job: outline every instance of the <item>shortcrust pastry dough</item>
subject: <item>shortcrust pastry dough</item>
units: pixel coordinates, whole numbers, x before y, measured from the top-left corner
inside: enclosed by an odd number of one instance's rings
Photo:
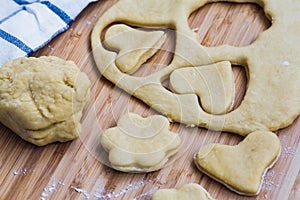
[[[114,25],[110,27],[107,31],[105,35],[105,39],[104,41],[107,47],[111,48],[119,52],[116,59],[116,64],[122,72],[127,73],[132,73],[138,69],[143,63],[160,49],[166,38],[165,32],[161,31],[156,31],[148,32],[141,30],[137,30],[125,25],[120,24]]]
[[[77,138],[81,130],[80,120],[82,115],[82,112],[89,99],[90,87],[91,84],[87,76],[81,72],[74,62],[61,59],[53,56],[49,57],[44,56],[39,58],[29,57],[31,58],[21,58],[6,62],[0,69],[0,122],[16,133],[25,140],[39,146],[42,146],[56,141],[63,142]]]
[[[242,142],[235,146],[230,146],[218,144],[209,144],[203,147],[195,154],[194,161],[199,170],[205,173],[211,177],[222,183],[230,189],[240,194],[247,195],[257,195],[260,191],[263,181],[263,177],[267,170],[274,165],[280,154],[280,142],[278,137],[274,133],[267,131],[257,131],[248,135]]]
[[[196,125],[216,130],[222,130],[239,134],[244,136],[256,130],[276,130],[290,125],[300,112],[300,58],[298,54],[300,50],[300,19],[299,15],[300,1],[260,0],[233,0],[228,2],[246,3],[251,2],[256,3],[263,7],[266,14],[272,21],[272,26],[260,35],[251,45],[243,47],[235,47],[226,45],[217,47],[205,47],[199,44],[195,34],[188,25],[188,17],[194,11],[207,3],[216,2],[211,0],[120,0],[99,18],[92,32],[91,41],[94,58],[100,72],[108,79],[119,87],[140,99],[150,106],[173,120],[190,125]],[[248,86],[246,94],[240,106],[234,111],[220,115],[215,115],[204,111],[199,104],[196,94],[175,94],[165,89],[161,83],[176,69],[206,65],[221,61],[228,61],[233,64],[244,65],[248,74]],[[120,66],[116,66],[115,61],[117,57],[117,53],[108,50],[103,46],[100,36],[107,26],[117,22],[129,24],[139,27],[172,28],[176,33],[176,46],[173,59],[170,65],[160,71],[145,77],[134,77],[122,72]]]
[[[234,103],[235,95],[235,89],[234,78],[230,62],[222,62],[206,66],[191,68],[192,67],[178,69],[173,71],[170,77],[170,85],[173,91],[180,94],[196,94],[199,96],[201,105],[206,112],[214,114],[223,114],[228,112],[232,107]]]
[[[194,183],[189,183],[191,184],[187,184],[183,185],[180,189],[161,189],[155,192],[152,196],[152,200],[213,200],[213,199],[210,195],[203,187],[199,185]]]
[[[167,118],[159,115],[155,115],[144,118],[134,113],[127,113],[121,117],[117,124],[117,126],[106,130],[101,134],[100,140],[102,145],[109,153],[109,160],[112,168],[120,171],[129,172],[148,172],[157,170],[163,167],[168,160],[170,156],[174,155],[178,151],[181,140],[177,134],[169,131],[169,122]]]

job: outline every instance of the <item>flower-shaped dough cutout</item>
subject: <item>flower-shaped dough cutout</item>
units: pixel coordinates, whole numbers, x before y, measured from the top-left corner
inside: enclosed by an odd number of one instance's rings
[[[256,40],[248,46],[240,47],[225,45],[214,47],[206,47],[198,43],[197,34],[189,27],[188,18],[192,12],[206,4],[216,2],[212,0],[191,0],[185,1],[163,0],[120,0],[100,17],[95,26],[91,35],[91,42],[94,58],[98,68],[102,75],[122,89],[140,99],[154,109],[175,121],[190,125],[196,125],[214,130],[221,130],[238,134],[245,136],[254,131],[261,130],[269,130],[274,131],[292,124],[300,113],[300,59],[299,55],[300,47],[299,27],[300,27],[299,17],[300,1],[262,0],[250,1],[262,6],[266,15],[272,20],[272,26],[266,31],[260,34]],[[216,63],[222,61],[228,61],[233,64],[245,66],[247,74],[247,90],[241,103],[234,111],[218,115],[205,112],[199,104],[196,94],[176,94],[163,87],[162,83],[174,70],[189,67],[196,67]],[[134,77],[123,72],[115,63],[118,54],[104,47],[100,37],[108,26],[115,23],[123,23],[132,25],[136,27],[169,28],[176,31],[175,50],[173,58],[170,64],[159,71],[144,77]],[[248,0],[227,0],[225,2],[248,3]]]
[[[189,183],[191,184],[187,184],[183,185],[180,189],[161,189],[156,191],[152,196],[152,200],[213,200],[213,199],[209,193],[201,186],[197,184],[193,183]]]
[[[145,62],[159,50],[165,41],[167,35],[162,31],[146,31],[134,29],[126,25],[118,24],[119,25],[114,25],[109,28],[106,33],[104,42],[108,47],[113,49],[119,52],[115,62],[118,67],[122,72],[127,73],[132,73],[135,71]]]
[[[230,189],[240,194],[247,195],[257,195],[260,191],[264,175],[267,171],[270,168],[275,164],[280,153],[280,141],[276,134],[268,131],[257,131],[248,135],[242,142],[235,146],[230,146],[218,144],[210,144],[203,147],[196,153],[194,159],[195,163],[199,170],[225,185]]]
[[[170,85],[173,91],[180,94],[197,94],[200,99],[201,105],[206,112],[213,114],[222,114],[226,113],[233,107],[235,96],[235,89],[234,78],[230,62],[226,61],[206,66],[196,67],[191,67],[178,69],[173,71],[170,77]]]
[[[100,138],[101,144],[109,153],[109,160],[112,168],[120,171],[129,172],[148,172],[157,170],[163,167],[171,156],[175,154],[178,150],[181,142],[180,137],[175,133],[169,131],[169,122],[167,118],[159,115],[155,115],[144,118],[134,113],[127,113],[120,118],[116,127],[110,128],[104,131]]]

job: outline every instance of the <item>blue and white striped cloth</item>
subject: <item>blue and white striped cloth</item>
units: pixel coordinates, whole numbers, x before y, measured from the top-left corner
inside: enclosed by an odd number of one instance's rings
[[[18,57],[27,56],[45,45],[53,38],[60,33],[66,30],[80,12],[91,2],[96,0],[22,0],[0,0],[0,67],[7,61]]]

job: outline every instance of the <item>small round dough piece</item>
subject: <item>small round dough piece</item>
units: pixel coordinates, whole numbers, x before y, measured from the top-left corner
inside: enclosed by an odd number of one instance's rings
[[[210,195],[203,187],[199,185],[194,183],[189,183],[191,184],[187,184],[183,185],[180,189],[162,189],[158,190],[153,194],[152,199],[153,200],[213,200],[213,199]]]
[[[82,115],[82,112],[89,99],[91,84],[86,74],[81,72],[74,62],[70,61],[66,61],[57,57],[51,56],[45,56],[38,58],[31,57],[29,58],[20,58],[6,62],[0,69],[0,122],[9,128],[25,140],[38,146],[42,146],[56,141],[63,142],[72,140],[78,137],[81,130],[80,120]]]

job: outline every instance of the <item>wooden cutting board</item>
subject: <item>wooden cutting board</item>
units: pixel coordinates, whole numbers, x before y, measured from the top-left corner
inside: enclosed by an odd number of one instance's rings
[[[171,125],[172,131],[179,133],[183,141],[183,145],[176,157],[161,170],[153,173],[131,174],[114,171],[105,165],[105,154],[99,145],[99,137],[104,130],[115,125],[120,115],[130,111],[145,116],[157,113],[141,102],[117,88],[103,77],[98,71],[92,57],[90,43],[90,33],[96,21],[116,0],[94,2],[85,9],[67,31],[57,37],[32,56],[53,55],[76,62],[82,71],[86,72],[92,82],[92,96],[91,101],[82,118],[82,133],[79,139],[61,144],[56,143],[43,147],[37,147],[22,140],[7,128],[0,124],[1,137],[0,142],[1,149],[0,156],[0,199],[95,199],[151,199],[151,194],[159,188],[177,188],[186,183],[198,183],[208,190],[215,199],[280,199],[300,199],[300,179],[299,175],[300,161],[300,118],[296,119],[293,125],[277,132],[280,138],[282,147],[282,153],[276,165],[266,174],[261,193],[256,197],[245,197],[237,195],[198,171],[193,163],[192,156],[201,146],[210,142],[215,142],[234,145],[243,139],[233,134],[212,132],[199,128],[189,128],[175,123]],[[244,46],[254,41],[259,33],[267,29],[270,25],[261,8],[252,4],[213,3],[206,6],[194,12],[190,17],[190,26],[199,34],[199,42],[207,46],[214,46],[225,44]],[[245,93],[247,80],[242,66],[234,66],[237,95],[235,108],[239,105]],[[164,66],[170,62],[172,55],[166,51],[161,51],[150,60],[149,64],[160,64]],[[149,67],[137,72],[136,76],[144,76],[158,70]],[[170,33],[167,45],[172,46],[172,37]]]

